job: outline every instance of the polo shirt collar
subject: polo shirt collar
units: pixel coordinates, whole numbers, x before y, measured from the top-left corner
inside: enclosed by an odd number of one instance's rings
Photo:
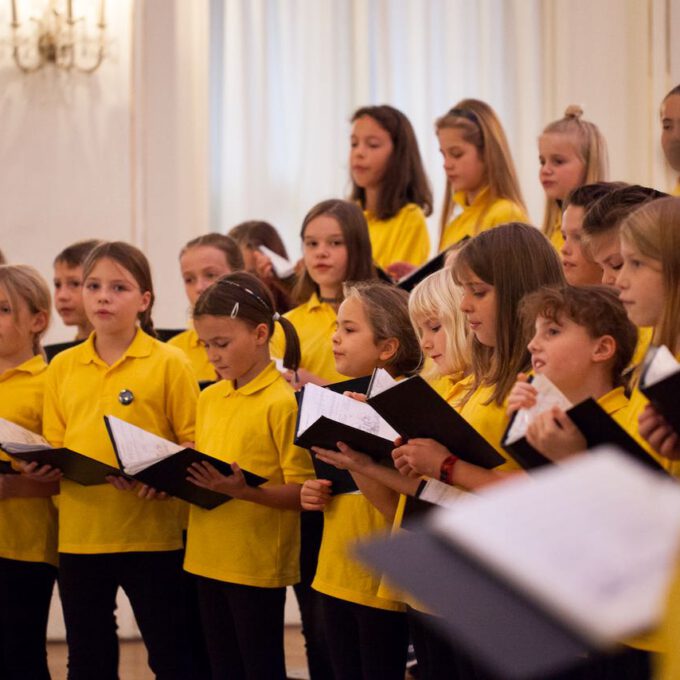
[[[5,380],[19,373],[26,373],[32,375],[37,375],[43,371],[44,371],[47,365],[42,355],[36,355],[19,365],[6,371],[0,375],[0,381]]]
[[[608,392],[597,400],[599,405],[609,414],[611,414],[625,407],[628,403],[623,386],[619,386]]]
[[[116,363],[117,365],[127,358],[138,358],[151,355],[154,339],[139,328],[137,328],[137,332],[132,342],[121,357]],[[95,332],[92,332],[85,342],[80,345],[81,351],[81,362],[85,364],[92,363],[103,364],[102,360],[96,352],[94,344]]]
[[[464,208],[478,206],[484,203],[488,200],[489,188],[487,185],[476,196],[472,203],[468,204],[467,201],[467,196],[466,192],[462,191],[455,192],[453,196],[453,201]]]
[[[235,389],[232,381],[225,381],[225,385],[226,389],[224,395],[226,397],[236,394],[247,396],[252,395],[266,388],[282,376],[273,360],[265,368],[262,372],[242,387]]]

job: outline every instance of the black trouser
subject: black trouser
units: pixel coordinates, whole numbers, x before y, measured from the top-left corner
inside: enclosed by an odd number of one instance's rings
[[[123,588],[128,597],[148,652],[149,666],[159,680],[186,680],[192,678],[192,668],[185,612],[185,598],[182,566],[183,551],[118,553],[89,555],[60,553],[59,583],[69,649],[68,680],[117,680],[119,655],[115,616],[116,596],[119,587]]]
[[[286,680],[284,649],[284,626],[285,588],[263,588],[236,584],[198,577],[197,581],[200,609],[213,680]]]
[[[408,642],[408,627],[405,613],[385,610],[358,604],[321,594],[323,619],[335,680],[403,680],[404,676]]]
[[[320,594],[311,587],[316,571],[323,529],[323,513],[315,511],[302,511],[301,518],[300,582],[293,587],[299,605],[310,680],[334,680],[322,619]]]
[[[51,598],[57,571],[55,567],[46,563],[22,561],[0,558],[0,677],[4,680],[49,680],[50,676],[47,663],[46,644],[46,631]]]

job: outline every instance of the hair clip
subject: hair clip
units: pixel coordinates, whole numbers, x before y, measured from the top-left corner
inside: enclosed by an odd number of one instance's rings
[[[272,316],[272,320],[275,322],[279,321],[281,317],[279,313],[278,312],[274,312],[274,313]]]
[[[240,303],[236,302],[233,307],[231,311],[230,316],[231,318],[235,318],[237,316],[239,309],[239,304]]]

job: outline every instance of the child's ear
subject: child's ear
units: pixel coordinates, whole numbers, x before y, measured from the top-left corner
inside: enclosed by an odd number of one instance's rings
[[[43,333],[46,329],[48,324],[48,314],[44,311],[40,311],[32,315],[30,326],[30,331],[35,334]]]
[[[610,335],[605,335],[597,339],[592,354],[592,359],[597,362],[607,361],[615,355],[617,347],[617,344],[614,338]]]
[[[396,354],[399,348],[399,341],[395,338],[389,338],[386,340],[382,341],[379,356],[379,360],[382,362],[386,362],[393,358]]]
[[[139,313],[143,313],[148,309],[151,302],[151,291],[145,291],[142,295],[142,301],[140,305]]]
[[[256,326],[253,331],[255,336],[256,344],[261,345],[267,344],[269,340],[269,333],[268,324],[262,323]]]

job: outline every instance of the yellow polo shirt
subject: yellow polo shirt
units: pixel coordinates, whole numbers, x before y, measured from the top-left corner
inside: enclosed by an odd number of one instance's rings
[[[139,330],[122,357],[110,366],[99,357],[94,348],[94,333],[83,343],[58,355],[48,367],[45,392],[44,435],[54,447],[63,446],[116,467],[115,454],[104,424],[103,415],[112,415],[174,442],[193,441],[198,385],[188,360],[180,350],[154,339]],[[179,500],[151,501],[139,499],[134,491],[119,491],[109,484],[83,486],[69,480],[62,480],[60,501],[59,552],[82,554],[174,550],[182,548],[182,531],[186,517],[186,505]],[[132,392],[134,399],[128,406],[120,402],[119,395],[124,389]]]
[[[467,203],[466,193],[462,191],[454,193],[452,200],[455,204],[457,213],[445,228],[440,240],[439,248],[440,252],[448,248],[466,238],[471,238],[483,231],[508,222],[527,222],[528,218],[523,208],[519,205],[510,200],[501,198],[489,203],[489,190],[488,186],[479,192],[471,204]]]
[[[331,383],[338,382],[347,378],[336,371],[332,347],[332,337],[336,330],[337,318],[336,312],[330,304],[320,301],[315,292],[307,302],[291,310],[284,315],[294,326],[299,336],[302,356],[301,367]],[[280,324],[276,324],[274,333],[270,342],[270,350],[273,357],[281,359],[284,355],[285,344],[283,331]]]
[[[555,220],[555,224],[554,229],[549,239],[549,240],[559,255],[565,242],[564,237],[562,233],[562,213],[558,212]]]
[[[402,207],[396,215],[386,220],[379,220],[369,211],[364,211],[368,227],[373,259],[381,268],[385,269],[394,262],[407,262],[419,267],[427,260],[430,252],[430,243],[425,216],[421,208],[415,204],[409,203]]]
[[[265,477],[269,486],[303,482],[315,477],[309,453],[293,444],[297,414],[297,405],[293,391],[272,362],[256,377],[241,388],[235,389],[232,382],[223,380],[202,391],[198,404],[196,445],[198,450],[230,463],[236,461],[241,468]],[[190,512],[185,570],[198,575],[222,581],[260,587],[282,587],[299,582],[300,515],[298,511],[280,510],[244,500],[233,499],[210,511],[192,505]]]
[[[57,514],[51,498],[9,498],[0,500],[0,557],[13,560],[57,564]],[[0,416],[37,434],[42,434],[42,420],[44,385],[47,366],[42,356],[35,356],[20,365],[0,374]],[[9,461],[9,457],[0,450],[0,460]]]
[[[214,368],[208,359],[207,353],[204,346],[201,345],[197,334],[193,328],[189,328],[170,339],[167,343],[182,350],[188,357],[196,376],[197,381],[213,381],[217,380],[217,375]]]
[[[671,195],[675,197],[680,197],[680,178],[679,178],[675,186],[671,192]]]

